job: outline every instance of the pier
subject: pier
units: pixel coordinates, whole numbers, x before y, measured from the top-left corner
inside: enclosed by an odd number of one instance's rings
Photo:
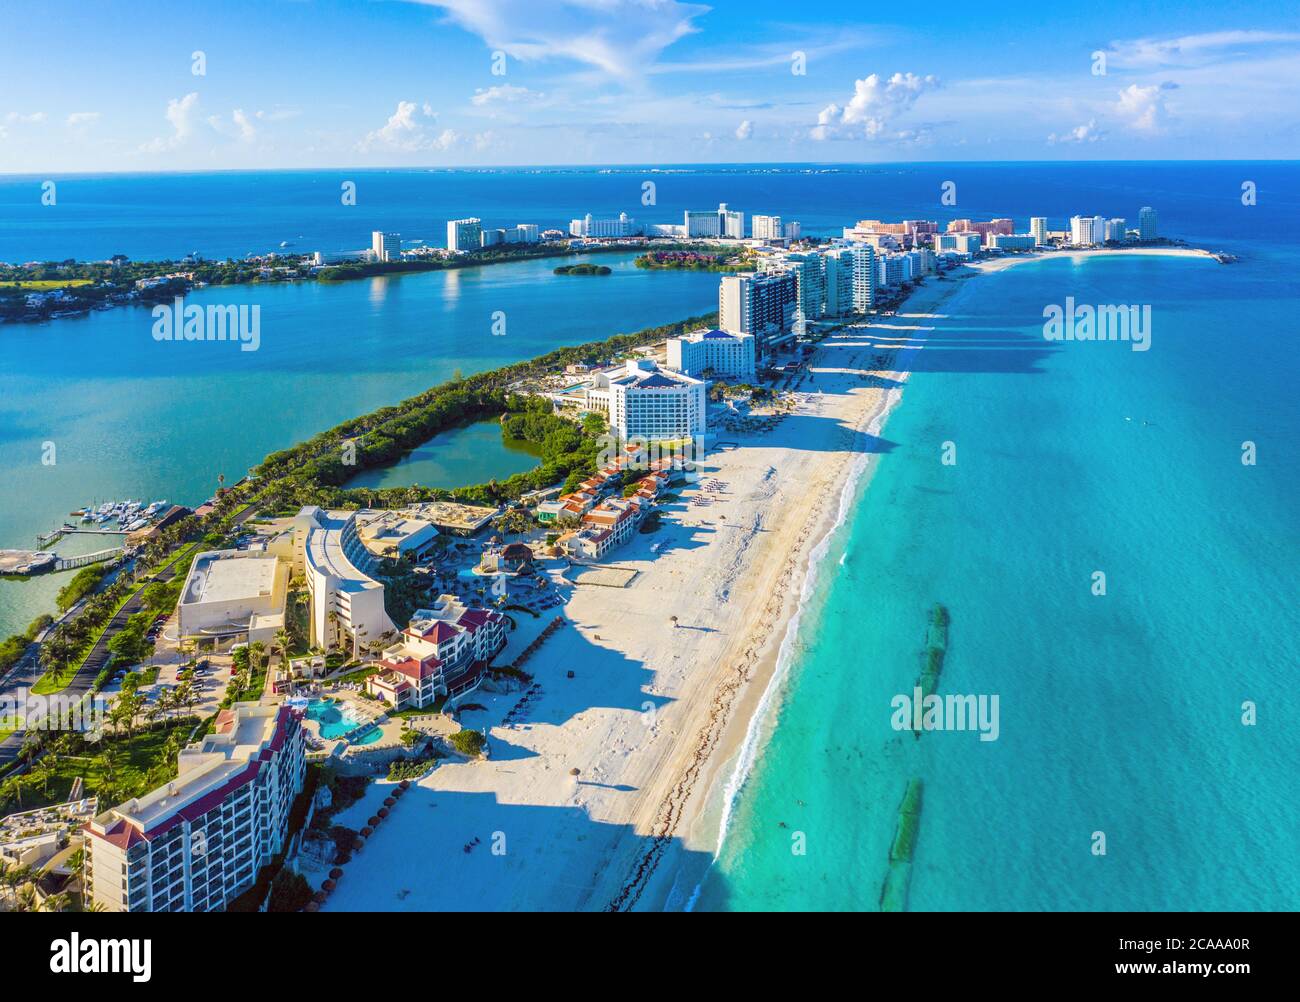
[[[66,535],[77,534],[108,535],[127,535],[126,530],[118,529],[83,528],[70,526],[62,526],[47,533],[36,535],[38,548],[43,548],[57,541]]]
[[[124,552],[124,547],[119,546],[90,553],[61,558],[57,554],[43,550],[30,551],[14,550],[0,550],[0,575],[29,576],[78,568],[91,564],[115,559]]]
[[[59,571],[77,568],[91,564],[113,559],[123,553],[123,547],[118,547],[65,558],[57,558],[53,569]]]

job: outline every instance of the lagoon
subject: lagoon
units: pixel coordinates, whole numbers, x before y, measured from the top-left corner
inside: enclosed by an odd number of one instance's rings
[[[652,273],[634,267],[632,254],[602,254],[598,260],[614,270],[596,283],[552,275],[553,258],[337,283],[243,285],[195,290],[187,302],[261,306],[260,350],[243,352],[235,342],[155,342],[151,314],[144,307],[127,307],[41,324],[7,325],[0,329],[0,548],[29,548],[37,533],[54,527],[85,503],[132,497],[195,505],[213,494],[220,474],[232,483],[271,452],[294,444],[349,418],[401,400],[447,379],[531,358],[557,348],[670,322],[717,308],[717,276],[679,272]],[[53,610],[54,595],[69,576],[65,573],[21,581],[0,580],[0,637],[21,630],[39,613]],[[465,483],[476,482],[483,467],[472,462],[460,472],[450,465],[439,475]],[[63,555],[98,548],[90,536],[56,546]],[[493,313],[504,313],[504,335],[493,334]]]
[[[345,488],[383,488],[419,486],[449,489],[505,479],[514,474],[531,470],[540,463],[540,452],[529,443],[504,439],[499,420],[486,420],[441,433],[416,448],[394,464],[361,472],[344,484]]]

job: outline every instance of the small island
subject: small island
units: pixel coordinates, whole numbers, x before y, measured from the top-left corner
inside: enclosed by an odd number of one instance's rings
[[[587,263],[559,266],[554,269],[554,274],[559,275],[608,275],[612,273],[611,267]]]

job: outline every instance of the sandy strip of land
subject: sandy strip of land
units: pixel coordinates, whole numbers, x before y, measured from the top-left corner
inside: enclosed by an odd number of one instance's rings
[[[614,562],[639,572],[627,588],[579,585],[564,611],[570,624],[556,633],[527,665],[541,687],[509,726],[503,720],[523,694],[476,692],[485,710],[464,713],[465,726],[488,729],[490,760],[443,762],[405,796],[349,867],[326,908],[348,910],[533,909],[652,909],[685,907],[716,851],[728,790],[778,670],[781,645],[798,611],[810,564],[838,519],[846,483],[871,472],[877,437],[906,377],[910,345],[920,347],[947,297],[976,274],[1045,258],[1037,253],[981,261],[947,280],[928,279],[896,314],[871,319],[824,340],[811,362],[812,374],[797,386],[798,408],[769,432],[721,440],[696,484],[667,510],[661,531],[639,536],[614,554]],[[337,822],[360,829],[388,793],[388,784],[375,782],[361,802],[339,815]],[[1059,256],[1125,253],[1206,256],[1182,247],[1060,252]]]
[[[966,267],[982,273],[996,272],[1033,261],[1064,259],[1082,259],[1094,257],[1149,256],[1216,259],[1211,251],[1190,247],[1137,246],[1118,248],[1090,248],[1011,254],[983,259],[969,263]]]
[[[908,351],[883,356],[877,334],[894,346],[923,340],[938,303],[963,283],[929,281],[896,314],[863,323],[823,341],[797,390],[798,408],[769,432],[721,440],[695,484],[668,508],[658,533],[637,536],[615,554],[615,562],[640,571],[628,588],[577,585],[565,610],[569,625],[556,633],[527,665],[543,690],[529,701],[521,723],[502,723],[523,694],[479,692],[473,698],[487,709],[464,714],[465,726],[488,729],[492,757],[487,761],[443,763],[412,789],[352,863],[326,907],[345,910],[681,908],[694,885],[682,885],[681,873],[702,874],[717,845],[722,795],[761,698],[777,668],[778,650],[799,605],[810,557],[836,522],[846,481],[869,466],[872,444],[906,374],[878,368],[887,361],[904,370]],[[338,815],[337,822],[360,829],[388,792],[386,783],[374,783],[361,802]]]

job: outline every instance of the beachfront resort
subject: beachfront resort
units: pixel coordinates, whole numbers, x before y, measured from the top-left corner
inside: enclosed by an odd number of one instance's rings
[[[128,749],[149,739],[160,756],[130,798],[78,796],[37,809],[80,820],[42,829],[20,824],[1,850],[29,865],[55,859],[86,906],[123,911],[205,911],[291,904],[294,910],[376,906],[355,881],[340,883],[343,867],[398,882],[389,816],[402,792],[434,797],[468,780],[497,801],[466,806],[464,824],[479,823],[513,803],[574,810],[606,828],[592,839],[616,855],[621,825],[645,830],[704,734],[710,748],[727,729],[738,677],[762,680],[798,574],[854,459],[854,435],[885,415],[891,397],[865,382],[872,375],[906,378],[897,351],[923,341],[924,327],[898,325],[904,308],[925,316],[921,282],[1011,256],[1149,245],[1159,240],[1154,210],[1142,208],[1136,230],[1120,219],[1078,216],[1056,231],[1038,216],[1019,234],[1012,220],[860,221],[830,241],[803,238],[800,224],[758,214],[746,239],[743,213],[723,205],[664,228],[586,216],[570,224],[573,248],[651,239],[724,241],[746,270],[721,274],[715,323],[515,378],[505,389],[566,426],[601,429],[603,447],[590,465],[552,483],[487,503],[448,492],[422,493],[394,506],[292,504],[273,486],[245,479],[192,511],[175,506],[136,532],[110,566],[148,552],[170,561],[162,604],[139,612],[151,622],[138,658],[109,658],[92,695],[109,711],[92,739]],[[622,885],[618,870],[585,882],[574,907],[635,904],[650,886],[650,876]],[[449,254],[491,245],[479,219],[448,222]],[[436,859],[464,825],[442,814],[437,831],[420,834],[404,808],[398,830],[429,839]],[[402,888],[420,908],[466,904],[468,889]],[[401,259],[401,235],[376,231],[369,254],[379,263]],[[641,755],[638,716],[656,704],[672,726],[655,730]],[[531,242],[537,229],[523,226],[491,242]],[[488,881],[478,885],[486,908],[502,890]],[[14,790],[35,795],[22,776],[30,761],[13,773]],[[688,802],[706,797],[692,768]],[[572,817],[557,830],[576,838]]]

